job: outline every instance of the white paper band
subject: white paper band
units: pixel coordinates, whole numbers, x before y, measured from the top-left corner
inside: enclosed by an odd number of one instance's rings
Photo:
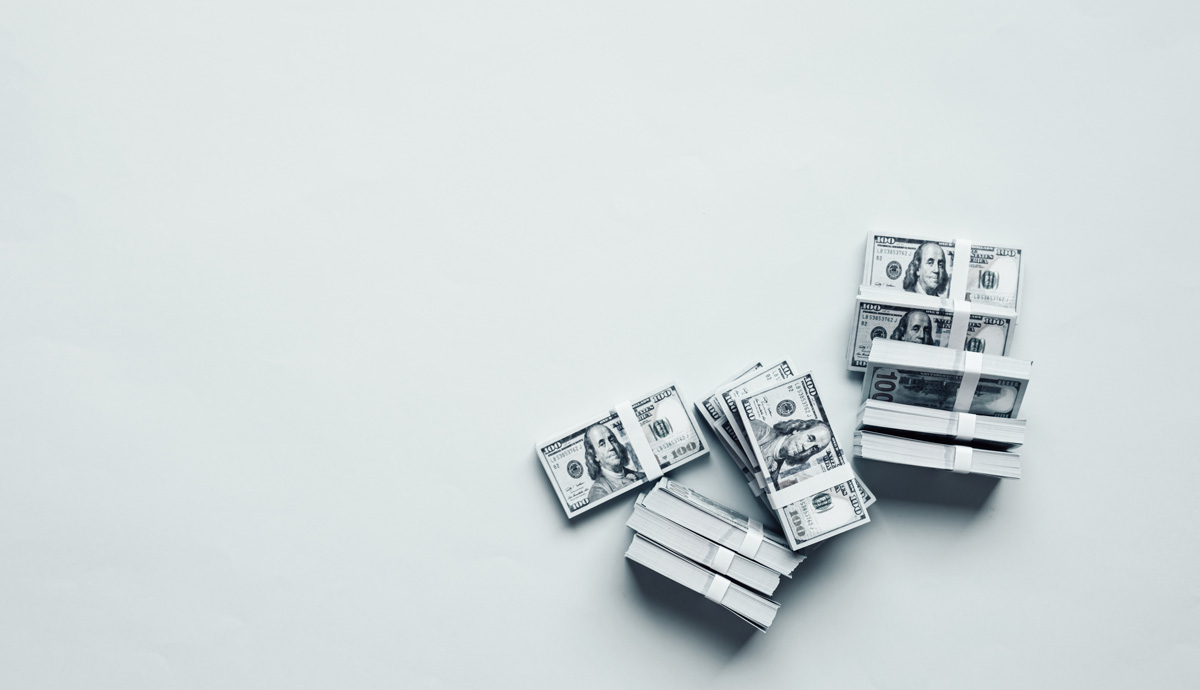
[[[755,480],[750,480],[747,485],[751,490],[755,497],[761,496],[764,491],[758,484]]]
[[[704,594],[705,598],[716,603],[721,604],[725,595],[728,590],[731,583],[728,579],[720,575],[714,575],[712,581]]]
[[[969,240],[961,239],[956,239],[954,245],[953,271],[949,285],[948,298],[954,300],[964,300],[966,295],[967,278],[970,266],[971,244]]]
[[[954,350],[964,349],[970,321],[970,302],[963,300],[957,299],[951,301],[949,306],[952,311],[950,332],[948,338],[948,348]]]
[[[956,415],[957,423],[957,428],[955,437],[955,441],[964,441],[968,442],[974,440],[976,429],[977,415],[967,412],[961,412]]]
[[[952,471],[956,473],[965,474],[969,474],[972,469],[973,449],[969,446],[956,445],[955,447]]]
[[[661,477],[663,473],[656,456],[651,448],[639,423],[631,405],[628,401],[623,401],[614,405],[614,410],[621,421],[625,434],[637,457],[647,481],[653,481]]]
[[[727,574],[734,557],[734,552],[726,548],[717,545],[717,554],[711,567],[716,572],[722,574]]]
[[[744,557],[752,559],[756,556],[764,537],[763,524],[755,519],[749,518],[749,529],[744,537],[742,542],[737,551],[738,554]]]
[[[956,395],[953,411],[958,412],[969,412],[982,371],[983,358],[982,353],[977,352],[963,351],[963,373],[959,388]]]
[[[831,470],[822,473],[776,492],[772,492],[768,486],[767,498],[769,505],[777,511],[785,506],[829,489],[840,484],[856,479],[853,469],[848,465],[842,465]]]

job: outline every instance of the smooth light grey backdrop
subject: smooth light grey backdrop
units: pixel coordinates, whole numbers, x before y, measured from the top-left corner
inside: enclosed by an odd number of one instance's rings
[[[0,687],[15,688],[188,688],[745,687],[952,688],[1194,686],[1200,612],[1195,404],[1200,40],[1196,3],[1099,1],[772,3],[39,2],[15,0],[0,7]],[[1023,480],[1004,482],[856,462],[880,500],[870,525],[831,541],[781,587],[778,623],[765,635],[623,559],[632,496],[568,524],[532,451],[536,440],[668,379],[693,398],[748,361],[788,355],[814,371],[842,443],[849,443],[860,378],[844,372],[842,357],[868,229],[973,237],[1028,250],[1028,281],[1014,354],[1035,360]],[[722,501],[757,511],[723,450],[674,476]]]

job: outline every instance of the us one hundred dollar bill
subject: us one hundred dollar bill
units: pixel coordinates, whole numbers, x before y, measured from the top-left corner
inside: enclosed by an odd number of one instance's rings
[[[1022,276],[1022,250],[978,244],[960,244],[950,241],[872,233],[867,238],[863,286],[955,299],[964,299],[977,303],[1017,310]],[[950,294],[955,270],[967,270],[965,280],[961,281],[963,295]],[[960,250],[970,253],[966,264],[955,254]]]
[[[736,441],[736,436],[731,423],[726,415],[718,392],[723,388],[745,379],[763,368],[762,362],[757,362],[740,370],[737,375],[728,379],[707,395],[697,407],[701,416],[726,447],[741,470],[745,472],[748,465],[748,459],[744,451]]]
[[[618,496],[631,492],[648,481],[643,460],[635,449],[640,443],[628,434],[641,434],[663,473],[707,454],[708,448],[687,404],[672,383],[630,403],[640,428],[627,430],[617,411],[612,410],[538,444],[536,452],[568,517],[572,518]]]
[[[870,399],[948,411],[954,410],[964,375],[963,353],[937,352],[931,357],[926,349],[900,343],[887,342],[881,345],[868,362],[863,384],[863,401]],[[968,412],[979,415],[1007,418],[1016,418],[1029,384],[1032,362],[1009,357],[993,357],[984,355],[978,382],[974,388]]]
[[[929,298],[898,295],[893,298],[874,290],[863,288],[856,301],[855,321],[848,346],[847,359],[848,369],[864,372],[874,339],[895,340],[952,349],[1005,355],[1015,330],[1016,316],[1014,312],[970,304],[969,313],[956,313],[949,309],[949,303]],[[961,341],[950,342],[955,318],[968,320]]]
[[[869,522],[868,507],[875,499],[850,469],[835,436],[810,373],[779,382],[740,399],[738,410],[753,456],[767,478],[767,490],[779,507],[776,512],[790,546],[794,549],[805,547]],[[836,476],[825,474],[844,467]],[[829,482],[821,482],[822,474]]]

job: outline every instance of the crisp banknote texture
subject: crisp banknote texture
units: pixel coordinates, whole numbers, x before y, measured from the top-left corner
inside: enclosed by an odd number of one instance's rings
[[[767,479],[767,491],[790,502],[777,511],[790,545],[794,548],[800,548],[868,522],[867,507],[874,499],[857,478],[826,488],[819,488],[809,493],[804,492],[805,481],[846,464],[845,456],[834,435],[811,374],[803,374],[739,399],[739,415],[747,434],[752,453]],[[786,498],[785,489],[797,499]]]
[[[850,343],[849,369],[860,371],[865,370],[873,339],[882,338],[996,355],[1004,355],[1014,326],[1014,317],[973,314],[956,316],[968,319],[966,333],[962,342],[950,343],[953,314],[945,309],[886,303],[859,299],[857,306],[855,324]]]
[[[955,254],[955,243],[951,241],[873,234],[867,240],[863,285],[937,296],[955,298],[948,292],[954,270],[963,270],[962,261]],[[1022,251],[1018,249],[971,244],[965,284],[965,294],[962,298],[975,302],[1011,309],[1017,308],[1021,276]]]
[[[738,410],[741,398],[780,381],[791,379],[795,374],[790,364],[785,360],[757,371],[751,376],[723,388],[719,392],[722,410],[725,414],[735,435],[736,442],[741,448],[749,463],[753,464],[751,452]]]
[[[763,368],[762,362],[757,362],[741,370],[738,374],[722,383],[718,388],[707,396],[697,406],[702,417],[727,448],[741,470],[745,473],[749,462],[744,450],[737,442],[734,430],[726,415],[720,398],[717,392],[723,388],[748,378]]]
[[[881,365],[875,365],[868,369],[864,383],[871,399],[949,411],[954,409],[963,374]],[[1007,418],[1015,417],[1024,393],[1025,381],[992,377],[985,375],[981,376],[968,411],[973,414]]]
[[[538,445],[537,453],[568,516],[573,517],[615,497],[633,490],[647,482],[642,460],[638,458],[627,434],[632,433],[643,434],[663,471],[668,471],[707,453],[708,448],[687,405],[673,384],[668,385],[631,404],[641,429],[626,430],[615,410],[609,412]]]

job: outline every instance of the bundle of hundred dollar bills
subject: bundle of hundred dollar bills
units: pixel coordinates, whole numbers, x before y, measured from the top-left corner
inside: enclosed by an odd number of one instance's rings
[[[863,279],[856,302],[854,324],[847,347],[847,367],[853,371],[865,371],[873,343],[881,339],[916,343],[937,347],[1005,356],[1011,349],[1018,316],[1024,267],[1021,249],[975,244],[966,240],[945,241],[926,238],[913,238],[873,233],[867,237]]]
[[[948,350],[897,341],[877,340],[869,356],[854,442],[854,455],[868,459],[1007,478],[1021,477],[1020,453],[1014,448],[1024,442],[1025,421],[1016,419],[1028,386],[1033,363],[1010,357],[993,356],[977,352]]]
[[[774,619],[780,605],[768,598],[776,589],[782,576],[789,577],[804,556],[792,551],[782,536],[766,528],[759,522],[664,477],[651,491],[639,497],[627,525],[636,532],[625,557],[661,574],[721,605],[760,630],[765,632]]]
[[[537,455],[567,515],[571,518],[661,477],[666,472],[707,454],[708,447],[689,408],[673,384],[668,384],[633,402],[618,402],[611,410],[537,444]]]
[[[876,500],[851,469],[836,438],[810,372],[797,375],[789,361],[783,360],[768,367],[758,363],[744,368],[697,404],[702,417],[719,437],[742,472],[752,491],[777,518],[790,548],[801,549],[869,522],[867,508]]]

